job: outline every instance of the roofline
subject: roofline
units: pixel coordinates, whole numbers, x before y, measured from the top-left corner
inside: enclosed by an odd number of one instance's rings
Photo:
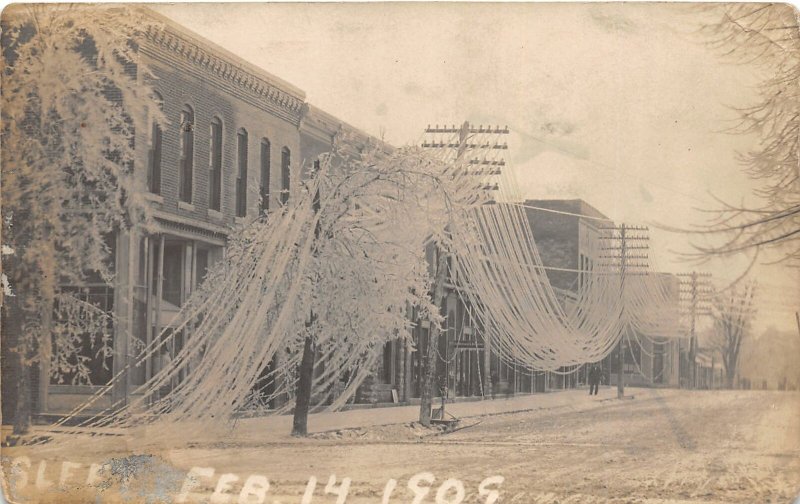
[[[175,21],[143,5],[134,7],[148,16],[162,23],[171,30],[175,31],[182,37],[186,38],[192,43],[229,60],[232,65],[237,66],[243,71],[250,73],[282,91],[292,95],[301,101],[305,101],[306,95],[302,89],[272,74],[215,43]]]
[[[349,134],[355,137],[359,141],[363,143],[373,143],[382,150],[387,152],[393,150],[394,146],[382,140],[359,129],[314,105],[307,102],[305,106],[300,129],[309,133],[317,132],[322,133],[332,141],[339,135],[345,134]]]

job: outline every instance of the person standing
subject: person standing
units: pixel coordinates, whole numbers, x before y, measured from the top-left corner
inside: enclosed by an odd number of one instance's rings
[[[597,395],[599,387],[600,377],[600,370],[596,365],[592,365],[589,372],[589,384],[590,388],[589,395]]]
[[[494,400],[499,386],[499,376],[496,370],[494,370],[491,375],[491,396],[492,400]]]

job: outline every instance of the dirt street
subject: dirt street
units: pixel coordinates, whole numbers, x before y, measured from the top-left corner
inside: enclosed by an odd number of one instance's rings
[[[311,439],[295,440],[285,438],[234,443],[199,444],[188,448],[172,449],[160,454],[165,467],[177,468],[173,493],[186,489],[186,501],[233,502],[259,502],[257,497],[236,501],[248,475],[265,475],[270,484],[264,502],[301,503],[345,502],[349,503],[482,502],[539,503],[629,502],[634,503],[788,503],[800,492],[800,393],[751,391],[665,391],[637,389],[632,400],[605,399],[586,409],[556,408],[462,419],[460,431],[437,435],[411,424],[338,430],[314,435]],[[192,467],[202,469],[191,488],[182,486],[186,472]],[[104,458],[113,455],[88,449],[81,457]],[[351,478],[347,492],[341,486],[343,478]],[[219,483],[225,473],[232,484]],[[220,493],[216,500],[210,498],[215,489]]]

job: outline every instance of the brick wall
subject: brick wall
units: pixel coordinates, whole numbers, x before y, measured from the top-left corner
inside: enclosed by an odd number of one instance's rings
[[[237,134],[242,127],[248,134],[247,216],[252,217],[258,214],[261,171],[261,142],[264,137],[270,141],[270,208],[276,208],[281,182],[281,150],[286,146],[292,154],[292,176],[291,187],[294,193],[299,186],[301,155],[297,123],[277,115],[266,106],[256,106],[257,98],[211,74],[207,75],[183,61],[180,57],[160,48],[151,49],[144,52],[146,63],[158,78],[151,83],[164,100],[163,111],[170,123],[164,127],[162,150],[161,179],[161,202],[154,203],[156,208],[180,217],[214,225],[229,226],[235,224],[235,189],[238,167]],[[181,110],[187,105],[192,108],[194,115],[194,168],[191,208],[179,204],[180,120]],[[209,211],[209,179],[211,163],[210,134],[211,121],[216,117],[221,120],[223,141],[222,160],[222,188],[221,215]],[[137,167],[147,168],[147,152],[150,147],[149,127],[137,141]]]

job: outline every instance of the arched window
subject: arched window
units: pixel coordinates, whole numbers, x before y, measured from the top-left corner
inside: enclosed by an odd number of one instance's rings
[[[261,142],[260,157],[260,202],[260,213],[263,214],[269,211],[269,207],[270,176],[271,164],[270,158],[271,154],[271,146],[270,141],[266,138],[262,138]]]
[[[192,199],[193,169],[194,143],[194,114],[191,106],[185,105],[181,112],[180,121],[180,142],[181,153],[179,170],[180,174],[179,185],[179,196],[180,200],[187,203],[191,203]]]
[[[159,124],[153,119],[151,130],[150,149],[149,147],[148,156],[147,187],[150,192],[156,194],[160,194],[161,184],[162,135],[162,130]],[[159,108],[163,111],[163,97],[158,93],[154,91],[154,100]]]
[[[222,175],[222,161],[223,135],[222,122],[218,117],[214,117],[211,122],[210,127],[210,162],[209,185],[209,208],[217,211],[221,211]]]
[[[289,200],[290,188],[290,173],[291,153],[288,147],[283,147],[281,159],[281,183],[282,181],[280,199],[282,204],[287,204]]]
[[[246,199],[247,193],[247,186],[248,136],[247,131],[241,128],[237,134],[238,154],[238,166],[236,184],[236,216],[241,217],[245,217],[247,213],[247,203]]]

